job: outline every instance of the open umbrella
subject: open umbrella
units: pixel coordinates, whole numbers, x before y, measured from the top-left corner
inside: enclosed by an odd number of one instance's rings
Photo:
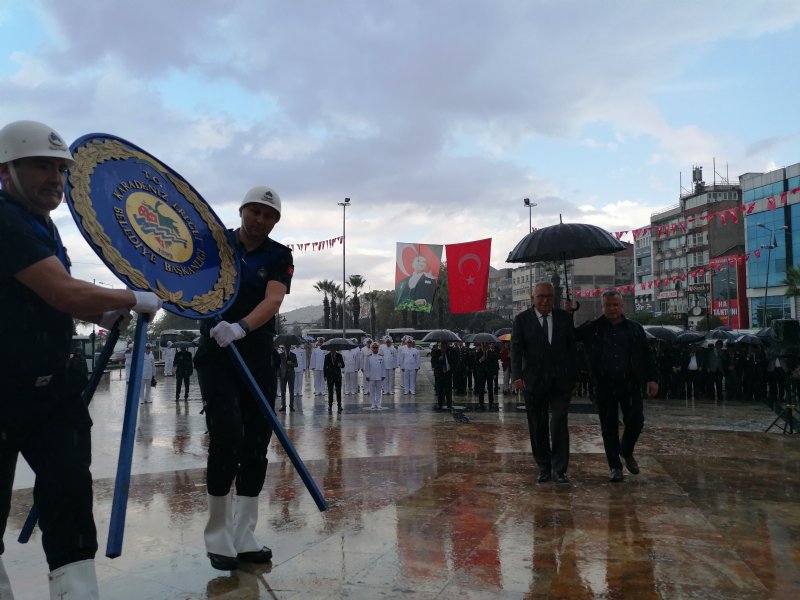
[[[713,340],[720,340],[724,342],[734,340],[738,335],[732,331],[722,328],[716,328],[706,334],[706,339]]]
[[[294,334],[283,334],[278,336],[274,340],[274,345],[281,345],[285,346],[298,345],[302,345],[306,342],[298,336]]]
[[[176,341],[178,342],[173,342],[172,347],[178,349],[182,349],[196,347],[199,345],[194,342],[186,341]]]
[[[498,336],[499,341],[503,341],[503,342],[507,341],[511,341],[512,335],[511,333],[507,333]]]
[[[477,334],[467,334],[463,336],[462,337],[462,341],[466,343],[472,343],[474,340],[474,336]]]
[[[683,344],[688,344],[697,343],[701,342],[706,339],[705,334],[700,332],[688,331],[684,331],[677,336],[676,341]]]
[[[759,346],[764,344],[763,338],[756,335],[748,334],[741,334],[729,343],[731,344],[754,345]]]
[[[436,329],[438,330],[433,330],[424,337],[421,341],[426,342],[455,342],[462,341],[456,333],[446,329]]]
[[[473,335],[472,339],[472,343],[496,343],[499,341],[498,337],[490,333],[478,333]]]
[[[513,333],[512,332],[512,328],[510,327],[504,327],[494,331],[494,335],[500,338],[500,336]]]
[[[526,235],[508,255],[507,262],[514,263],[528,263],[544,261],[563,261],[567,299],[569,294],[566,260],[614,253],[626,249],[625,245],[604,229],[590,224],[560,222],[559,224],[536,230]]]
[[[676,341],[678,334],[672,330],[668,328],[660,326],[655,325],[653,326],[644,326],[645,331],[652,336],[662,341],[668,342],[672,342]]]
[[[327,341],[322,344],[322,348],[328,350],[332,350],[339,351],[352,349],[356,347],[357,345],[353,343],[348,339],[344,338],[334,338]]]

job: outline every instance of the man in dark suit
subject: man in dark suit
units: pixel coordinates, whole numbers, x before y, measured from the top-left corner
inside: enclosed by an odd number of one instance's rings
[[[514,319],[511,342],[511,366],[513,386],[516,391],[524,391],[525,403],[530,437],[534,458],[540,470],[538,482],[542,483],[553,479],[558,483],[569,483],[567,472],[569,457],[568,411],[571,394],[576,377],[576,346],[572,316],[563,310],[553,308],[555,298],[553,286],[548,282],[539,282],[534,288],[532,298],[533,307],[517,315]]]
[[[431,366],[434,374],[435,384],[435,390],[437,402],[436,410],[444,410],[446,401],[446,409],[452,409],[452,401],[453,374],[459,363],[459,354],[456,348],[443,341],[439,343],[438,347],[434,347],[431,351]]]
[[[642,389],[644,384],[649,396],[654,397],[658,394],[657,366],[642,326],[636,322],[625,318],[623,314],[623,301],[620,293],[614,290],[603,292],[602,301],[603,315],[580,326],[576,331],[577,338],[585,344],[588,352],[592,376],[597,385],[597,405],[605,451],[610,471],[610,481],[614,483],[623,481],[622,460],[630,473],[639,474],[639,466],[633,455],[635,446],[644,425]],[[620,440],[618,418],[619,409],[623,413],[624,432]]]

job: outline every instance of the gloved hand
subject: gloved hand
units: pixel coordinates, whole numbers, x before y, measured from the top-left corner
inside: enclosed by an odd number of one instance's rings
[[[228,346],[233,342],[241,339],[245,337],[246,333],[242,327],[237,323],[231,323],[224,321],[222,321],[211,329],[210,336],[217,342],[219,346],[224,348]]]
[[[158,311],[162,304],[161,300],[154,292],[138,291],[133,291],[136,298],[136,304],[131,309],[139,313],[146,313],[153,314]]]
[[[132,315],[129,309],[116,309],[118,310],[105,311],[102,315],[99,324],[102,327],[109,330],[112,330],[117,320],[121,318],[118,328],[120,332],[125,330],[129,325],[132,319]]]

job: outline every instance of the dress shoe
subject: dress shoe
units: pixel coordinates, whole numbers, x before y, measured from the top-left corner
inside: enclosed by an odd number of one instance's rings
[[[629,456],[621,456],[625,465],[626,469],[632,474],[639,474],[640,470],[637,462],[632,454]]]
[[[623,482],[623,476],[621,468],[612,468],[610,472],[610,482]]]
[[[541,470],[537,479],[538,484],[539,483],[544,483],[550,481],[552,477],[551,471],[549,469],[545,470]]]
[[[238,553],[237,557],[240,562],[253,563],[262,564],[270,562],[272,558],[272,550],[265,546],[260,550],[256,551],[244,552]]]
[[[285,406],[281,406],[279,410],[279,412],[285,412],[286,408]]]
[[[555,473],[553,477],[555,483],[562,484],[570,483],[570,480],[566,473],[562,472],[560,473]]]
[[[238,561],[237,557],[226,556],[209,552],[207,555],[210,560],[212,568],[228,571],[238,569]]]

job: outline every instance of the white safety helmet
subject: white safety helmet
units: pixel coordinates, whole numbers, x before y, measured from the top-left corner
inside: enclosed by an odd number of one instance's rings
[[[245,205],[254,203],[268,206],[276,210],[279,216],[281,215],[281,200],[278,194],[272,188],[265,186],[257,186],[250,189],[245,195],[240,205],[240,211]]]
[[[15,121],[0,129],[0,163],[7,163],[20,158],[37,157],[47,157],[62,158],[71,166],[74,162],[74,158],[67,145],[59,134],[47,125],[34,121]]]

